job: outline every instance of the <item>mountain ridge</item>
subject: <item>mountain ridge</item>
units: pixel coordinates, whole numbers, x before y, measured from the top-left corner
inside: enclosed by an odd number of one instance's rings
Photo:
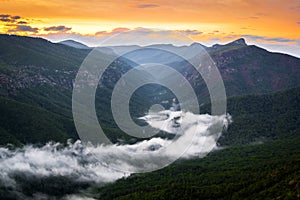
[[[72,118],[72,95],[73,83],[80,65],[91,50],[78,49],[61,44],[52,43],[46,40],[19,36],[0,35],[0,96],[12,100],[34,106],[70,119]],[[218,68],[223,79],[228,97],[252,94],[263,94],[296,87],[300,87],[300,59],[290,56],[282,54],[275,54],[258,47],[251,45],[244,45],[242,40],[238,40],[221,47],[207,50]],[[114,85],[119,78],[137,64],[129,62],[124,58],[114,61],[103,75],[103,85],[99,84],[99,89],[96,93],[96,103],[101,100],[102,104],[96,105],[96,108],[105,112],[98,116],[100,121],[106,125],[108,129],[112,130],[116,128],[110,109],[110,98]],[[173,98],[172,95],[158,96],[159,92],[165,93],[165,89],[152,86],[135,96],[137,98],[133,107],[136,119],[139,115],[148,111],[148,104],[159,103],[166,98]],[[204,103],[208,103],[209,97],[208,91],[204,89],[206,86],[193,71],[188,70],[192,67],[186,62],[177,62],[170,65],[175,69],[179,69],[181,74],[185,74],[185,78],[193,84],[200,100]],[[158,54],[162,61],[170,59],[162,54]],[[112,133],[113,137],[117,140],[118,134]]]
[[[70,40],[65,40],[58,42],[58,44],[62,44],[72,47],[79,49],[90,49],[92,48],[80,42],[74,40],[68,39]]]

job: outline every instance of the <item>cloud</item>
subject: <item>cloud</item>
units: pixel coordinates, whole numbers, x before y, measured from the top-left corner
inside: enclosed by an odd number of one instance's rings
[[[7,18],[11,16],[7,14],[0,14],[0,18]]]
[[[137,45],[143,46],[148,45],[161,43],[162,44],[171,44],[179,46],[182,45],[190,45],[192,40],[177,40],[184,38],[182,35],[183,33],[190,37],[197,36],[201,36],[195,41],[207,46],[211,46],[217,43],[225,44],[235,39],[243,37],[247,40],[248,44],[257,45],[271,51],[281,52],[295,56],[300,58],[300,38],[295,40],[281,37],[272,37],[251,35],[249,34],[242,35],[232,32],[226,36],[220,32],[214,31],[214,35],[207,35],[210,33],[203,33],[197,30],[156,30],[140,27],[130,29],[123,27],[113,29],[112,31],[99,31],[95,34],[85,35],[79,33],[71,32],[62,33],[58,32],[52,32],[47,34],[39,35],[54,42],[57,42],[62,40],[71,39],[81,42],[91,47],[99,46]],[[123,36],[124,40],[115,38],[109,41],[109,37],[122,32],[125,32],[119,35]],[[180,35],[182,36],[178,38],[173,37]],[[123,43],[127,41],[131,41],[131,43]],[[129,39],[127,36],[135,39]],[[108,43],[112,41],[115,43]]]
[[[243,27],[240,29],[247,30],[256,30],[256,29],[249,26],[250,27]]]
[[[0,17],[0,21],[5,22],[10,22],[15,20],[11,19],[11,16],[7,14],[1,14]]]
[[[276,37],[278,38],[265,38],[262,40],[273,42],[278,42],[283,43],[294,42],[295,40],[284,38]]]
[[[0,22],[6,22],[2,24],[7,29],[7,33],[11,33],[18,34],[18,32],[22,32],[22,34],[27,33],[25,32],[29,33],[27,35],[34,33],[34,34],[40,32],[38,31],[43,29],[36,28],[31,26],[29,22],[31,21],[29,19],[25,19],[18,15],[2,14],[0,14]],[[71,30],[73,28],[60,25],[59,26],[55,26],[47,27],[43,28],[44,31],[53,32],[66,32]]]
[[[23,34],[27,32],[28,33],[36,33],[40,30],[38,28],[34,28],[25,24],[28,24],[28,19],[22,19],[22,17],[18,15],[0,14],[0,22],[4,22],[3,25],[6,29],[8,34],[9,33],[18,34],[18,32],[22,32]]]
[[[36,147],[29,145],[19,149],[11,150],[0,146],[0,186],[3,192],[6,188],[5,194],[11,197],[10,193],[21,193],[25,190],[27,195],[33,195],[28,192],[39,193],[38,189],[42,187],[38,184],[43,183],[43,187],[48,189],[40,192],[51,192],[51,187],[56,189],[58,184],[62,186],[62,192],[67,188],[71,188],[74,193],[78,192],[78,186],[97,183],[100,184],[111,182],[135,172],[139,172],[165,166],[164,163],[177,158],[184,152],[183,157],[186,158],[203,157],[212,150],[216,148],[217,139],[221,136],[219,131],[227,127],[230,119],[224,116],[197,115],[189,112],[171,111],[164,111],[145,116],[150,125],[157,128],[171,128],[166,130],[176,133],[176,128],[180,135],[177,139],[171,140],[165,139],[158,137],[147,140],[131,145],[106,145],[94,146],[84,145],[79,141],[71,143],[64,147],[58,143],[49,143],[42,147]],[[176,115],[182,119],[175,123],[180,123],[181,128],[177,127],[173,128],[174,121],[170,117],[166,118],[164,114]],[[28,191],[28,184],[31,186],[30,191]],[[22,199],[26,199],[24,195]]]
[[[11,19],[3,17],[4,18],[0,18],[0,21],[5,22],[11,22]]]
[[[236,35],[237,39],[239,37],[243,37],[247,39],[247,43],[251,45],[256,45],[269,51],[274,52],[284,53],[287,54],[300,58],[300,53],[299,55],[300,49],[300,38],[296,39],[292,39],[279,37],[256,36],[257,35]]]
[[[12,16],[8,14],[0,14],[0,21],[4,22],[8,22],[13,23],[17,20],[21,18],[20,16]]]
[[[19,21],[18,24],[27,24],[29,22],[23,21]]]
[[[22,18],[19,16],[12,16],[11,18],[16,20]]]
[[[37,33],[39,29],[38,28],[34,28],[30,26],[26,25],[19,25],[15,26],[15,27],[16,28],[8,30],[8,32],[12,33],[19,32],[28,32]]]
[[[96,35],[113,35],[118,33],[130,31],[135,32],[146,34],[169,34],[177,32],[182,33],[188,35],[199,35],[203,33],[197,30],[189,30],[191,29],[183,30],[157,30],[148,28],[138,27],[132,29],[121,27],[118,28],[116,28],[109,32],[105,31],[100,31],[95,34]]]
[[[296,23],[300,25],[300,21],[298,22]]]
[[[177,31],[187,35],[199,35],[203,33],[204,32],[201,32],[197,30],[192,30],[186,29],[188,30],[179,30]]]
[[[278,37],[272,38],[263,36],[249,35],[241,35],[241,36],[255,41],[260,40],[268,42],[286,43],[289,43],[294,42],[296,41],[291,39]]]
[[[57,31],[55,32],[59,31],[62,32],[66,32],[72,29],[72,28],[61,25],[59,26],[53,26],[44,28],[45,31]]]
[[[241,37],[239,36],[241,35],[227,35],[229,36],[225,36],[224,38],[228,39],[232,39],[230,40],[237,38]]]
[[[295,6],[288,8],[292,11],[294,11],[298,12],[300,10],[300,6]]]
[[[146,8],[152,8],[159,7],[159,5],[155,4],[140,4],[135,7],[137,8],[143,8],[141,9]]]
[[[90,35],[81,37],[91,38],[93,41],[96,37],[98,42],[101,37],[103,41],[116,34],[119,34],[118,38],[113,39],[114,44],[107,44],[113,40],[105,42],[105,44],[102,43],[101,45],[109,45],[107,46],[116,45],[132,45],[132,44],[144,46],[146,45],[157,44],[161,43],[162,44],[186,45],[193,43],[193,40],[189,36],[197,36],[203,34],[203,32],[196,30],[192,30],[188,29],[184,30],[172,30],[154,29],[141,27],[131,28],[131,29],[123,27],[119,27],[109,31],[99,31],[94,34],[94,38]],[[100,44],[94,44],[89,44],[89,46],[96,46]],[[79,34],[75,37],[77,37],[81,34]]]
[[[120,27],[116,28],[111,31],[99,31],[95,33],[95,35],[100,36],[109,36],[123,32],[130,31],[131,29],[123,27]]]

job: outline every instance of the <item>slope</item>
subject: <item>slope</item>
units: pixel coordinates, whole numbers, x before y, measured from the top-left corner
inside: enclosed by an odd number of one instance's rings
[[[300,147],[299,149],[300,137],[288,140],[282,140],[264,144],[233,147],[213,152],[203,159],[183,160],[177,162],[163,169],[154,172],[142,174],[136,174],[124,179],[119,180],[113,183],[101,188],[94,187],[90,195],[97,199],[117,199],[121,200],[130,199],[297,199],[300,195],[300,178],[299,170],[300,162],[299,158],[300,154]]]
[[[92,191],[92,196],[101,199],[271,199],[296,199],[300,197],[300,176],[299,172],[300,160],[300,113],[299,103],[300,97],[300,88],[296,88],[280,92],[262,95],[250,95],[242,97],[233,97],[228,100],[228,109],[232,114],[234,122],[229,127],[228,131],[220,138],[219,143],[222,147],[227,146],[226,148],[211,152],[208,156],[202,159],[186,160],[180,160],[165,169],[145,174],[137,174],[108,185],[102,188],[95,187]]]
[[[1,137],[0,144],[4,145],[8,143],[12,143],[18,145],[28,143],[45,143],[49,141],[65,142],[68,138],[77,138],[75,128],[71,119],[54,114],[41,108],[36,107],[9,99],[0,97],[0,133]]]

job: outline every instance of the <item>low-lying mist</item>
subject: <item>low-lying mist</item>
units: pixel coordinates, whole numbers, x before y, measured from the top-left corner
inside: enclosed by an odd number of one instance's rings
[[[97,146],[85,145],[80,141],[73,143],[69,142],[67,146],[57,143],[50,142],[42,147],[36,147],[32,145],[27,145],[23,147],[12,150],[4,147],[0,148],[0,195],[7,198],[21,199],[30,198],[40,198],[44,195],[57,196],[68,198],[67,194],[76,194],[80,189],[84,189],[95,184],[101,185],[128,176],[132,173],[147,171],[160,168],[168,164],[179,156],[185,159],[196,157],[202,157],[217,147],[217,141],[221,134],[222,130],[226,129],[230,121],[230,115],[214,116],[206,114],[197,115],[189,112],[175,111],[162,111],[157,113],[150,113],[142,118],[151,126],[176,135],[175,139],[171,140],[156,137],[131,145],[127,144],[123,145],[101,145]]]

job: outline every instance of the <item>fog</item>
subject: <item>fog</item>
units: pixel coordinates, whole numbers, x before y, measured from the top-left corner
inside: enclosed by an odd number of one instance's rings
[[[42,147],[37,147],[30,145],[12,150],[4,147],[0,148],[0,184],[1,192],[16,198],[23,198],[32,196],[34,198],[44,193],[48,195],[65,195],[55,191],[56,187],[67,187],[61,192],[67,194],[77,193],[79,189],[83,189],[92,185],[112,182],[123,177],[127,177],[132,173],[150,171],[164,167],[174,161],[179,157],[186,159],[196,157],[202,157],[217,147],[217,140],[220,136],[222,131],[227,128],[230,121],[230,116],[212,116],[207,114],[197,115],[189,112],[175,111],[168,110],[155,113],[150,113],[142,118],[151,126],[175,135],[175,139],[164,139],[159,137],[155,137],[131,145],[127,144],[123,145],[101,145],[97,146],[89,145],[83,145],[79,140],[73,143],[69,141],[67,146],[57,143],[50,142]],[[28,189],[28,182],[33,188]],[[43,187],[39,184],[44,183]],[[71,196],[65,196],[66,199]]]

